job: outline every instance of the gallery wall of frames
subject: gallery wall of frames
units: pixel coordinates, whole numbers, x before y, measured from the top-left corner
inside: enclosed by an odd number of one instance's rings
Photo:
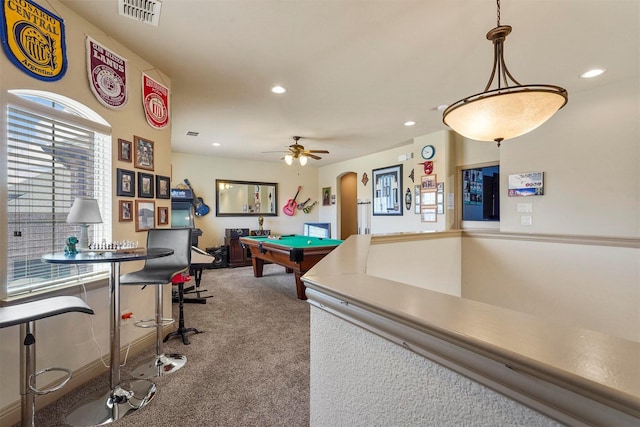
[[[132,163],[132,169],[116,168],[116,194],[118,198],[118,216],[119,222],[135,221],[135,231],[144,231],[156,227],[169,226],[169,208],[165,206],[155,206],[155,199],[170,199],[170,177],[154,174],[154,142],[148,139],[134,135],[132,142],[124,139],[118,139],[118,160],[127,163]]]

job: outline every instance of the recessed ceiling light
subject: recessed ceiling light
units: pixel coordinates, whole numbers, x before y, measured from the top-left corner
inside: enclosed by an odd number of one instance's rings
[[[222,144],[215,142],[211,144],[214,145],[212,146],[218,147]]]
[[[187,131],[186,135],[189,136],[193,136],[195,137],[199,135],[199,132],[193,131]]]
[[[580,75],[581,78],[592,78],[600,75],[607,71],[605,70],[607,69],[592,69]]]
[[[278,85],[273,87],[272,87],[271,91],[274,93],[278,94],[282,94],[286,92],[286,89],[283,87]]]
[[[406,126],[413,126],[417,123],[414,121],[408,121],[403,124]]]

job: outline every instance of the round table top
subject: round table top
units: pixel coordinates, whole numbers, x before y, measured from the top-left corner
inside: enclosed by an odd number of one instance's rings
[[[94,251],[80,252],[76,254],[69,255],[62,252],[42,255],[42,260],[49,263],[60,264],[73,264],[96,263],[109,263],[131,261],[143,260],[168,256],[174,253],[173,249],[167,248],[140,248],[130,252],[124,252],[104,251],[106,252]]]

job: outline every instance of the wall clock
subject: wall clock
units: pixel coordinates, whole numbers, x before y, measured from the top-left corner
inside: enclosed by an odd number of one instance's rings
[[[429,160],[433,158],[435,154],[435,150],[434,146],[430,145],[427,145],[423,147],[421,151],[421,155],[425,160]]]

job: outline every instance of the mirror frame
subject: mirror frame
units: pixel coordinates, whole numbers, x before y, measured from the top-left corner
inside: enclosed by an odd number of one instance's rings
[[[278,216],[278,184],[270,182],[246,181],[220,179],[216,179],[215,183],[216,203],[216,217],[241,217]],[[225,184],[243,185],[252,186],[274,186],[274,200],[275,212],[271,213],[267,212],[231,212],[221,211],[220,198],[220,183]]]

